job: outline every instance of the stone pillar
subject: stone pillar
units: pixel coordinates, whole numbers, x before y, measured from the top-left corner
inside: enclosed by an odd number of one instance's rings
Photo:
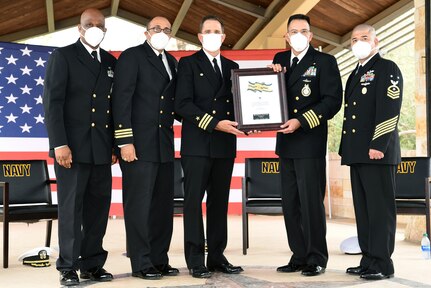
[[[427,121],[426,108],[426,84],[425,41],[425,0],[415,0],[415,62],[416,66],[415,69],[417,77],[416,78],[415,92],[416,106],[416,156],[427,156],[427,129],[426,125]]]
[[[426,74],[425,51],[425,2],[430,0],[415,0],[415,71],[417,76],[415,86],[416,118],[416,156],[427,156],[427,133],[426,96]],[[422,234],[426,231],[425,220],[425,216],[411,216],[407,222],[405,233],[405,239],[409,241],[418,242],[422,239]]]

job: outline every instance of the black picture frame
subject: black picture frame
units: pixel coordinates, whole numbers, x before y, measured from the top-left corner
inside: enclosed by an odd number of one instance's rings
[[[249,68],[245,69],[231,69],[233,101],[235,116],[235,120],[238,124],[238,129],[246,132],[254,130],[267,131],[279,130],[281,125],[285,123],[289,118],[287,104],[285,77],[283,72],[275,72],[269,68]]]

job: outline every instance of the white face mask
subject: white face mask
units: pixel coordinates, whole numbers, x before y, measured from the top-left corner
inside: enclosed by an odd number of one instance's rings
[[[291,46],[295,51],[300,52],[301,52],[307,48],[308,44],[308,38],[300,33],[298,33],[291,36],[290,37],[290,42]]]
[[[90,27],[92,28],[85,29],[83,28],[85,32],[85,34],[83,35],[86,41],[90,46],[95,47],[99,46],[99,45],[102,41],[104,39],[105,33],[100,28],[94,27]]]
[[[204,49],[210,52],[214,52],[219,50],[221,46],[222,42],[222,35],[224,34],[216,34],[212,33],[210,34],[203,34],[203,38],[202,45]]]
[[[152,47],[157,50],[164,50],[168,43],[170,39],[169,38],[164,32],[159,32],[161,33],[156,33],[152,35],[151,36],[150,41],[149,41]]]
[[[352,47],[352,53],[360,60],[367,58],[370,54],[372,50],[371,44],[369,42],[361,41],[357,41]]]

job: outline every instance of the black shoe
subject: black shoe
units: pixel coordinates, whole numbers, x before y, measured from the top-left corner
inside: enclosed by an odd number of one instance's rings
[[[113,279],[113,275],[105,270],[104,268],[95,268],[85,271],[81,271],[80,276],[81,279],[89,279],[93,281],[103,282],[112,281]]]
[[[360,275],[367,270],[367,268],[362,266],[358,266],[356,267],[351,267],[347,268],[346,273],[352,275]]]
[[[227,274],[238,274],[244,271],[242,267],[238,266],[234,266],[228,262],[227,262],[225,263],[224,263],[216,265],[208,265],[209,272],[210,271],[216,271],[221,272]]]
[[[191,277],[198,278],[209,278],[213,275],[212,274],[204,265],[200,266],[194,267],[191,269],[189,269],[189,274],[193,276]]]
[[[165,264],[163,265],[156,265],[155,268],[162,273],[163,276],[175,276],[179,274],[179,270],[176,268],[171,267],[169,264]]]
[[[60,271],[60,284],[64,286],[68,286],[79,285],[79,279],[76,271],[74,270],[68,270],[66,271]]]
[[[360,275],[360,278],[367,280],[379,280],[386,279],[394,277],[394,274],[384,274],[375,270],[371,269],[369,269],[365,271]]]
[[[154,267],[150,267],[136,272],[132,272],[132,276],[148,280],[157,280],[162,278],[162,273],[155,268]]]
[[[277,272],[290,273],[294,272],[301,271],[307,266],[305,265],[301,265],[295,264],[290,262],[289,264],[282,266],[281,266],[277,268]]]
[[[326,269],[325,267],[319,266],[314,264],[310,264],[302,270],[301,274],[305,276],[316,276],[324,273]]]

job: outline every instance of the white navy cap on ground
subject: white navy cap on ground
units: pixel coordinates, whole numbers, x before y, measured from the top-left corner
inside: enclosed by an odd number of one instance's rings
[[[39,247],[30,250],[26,252],[19,256],[18,260],[23,262],[24,265],[29,265],[33,267],[46,267],[50,266],[49,257],[50,254],[51,256],[52,250],[50,247]]]
[[[348,254],[361,254],[362,252],[359,245],[357,236],[352,236],[354,237],[350,237],[342,241],[340,245],[340,249],[343,253]]]

